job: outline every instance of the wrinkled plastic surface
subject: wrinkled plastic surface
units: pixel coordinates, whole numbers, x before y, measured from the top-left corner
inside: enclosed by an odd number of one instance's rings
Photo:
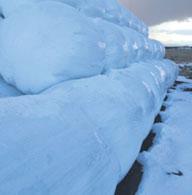
[[[161,44],[156,41],[152,41],[137,31],[127,27],[119,25],[100,19],[95,19],[87,17],[72,7],[60,2],[54,1],[40,1],[18,9],[5,19],[1,21],[0,36],[0,71],[4,79],[10,84],[15,86],[24,93],[32,94],[37,93],[53,85],[62,81],[87,77],[100,74],[111,69],[128,67],[131,63],[149,59],[162,59],[164,54],[161,48]]]
[[[77,10],[90,17],[96,18],[98,17],[113,23],[120,25],[129,27],[134,29],[138,31],[146,36],[148,35],[148,27],[132,13],[126,9],[115,0],[105,0],[107,1],[99,0],[52,0],[52,1],[65,3],[77,9]],[[23,8],[27,6],[29,6],[35,3],[46,1],[51,1],[49,0],[0,0],[0,6],[5,17],[9,17],[12,13],[19,10],[19,8]]]
[[[61,3],[46,2],[24,9],[8,18],[3,21],[0,32],[0,57],[2,60],[0,64],[0,71],[6,81],[14,85],[19,89],[26,93],[36,93],[52,85],[61,81],[77,78],[86,77],[102,73],[103,68],[103,64],[105,44],[100,33],[94,27],[88,18],[80,14],[73,8]]]
[[[168,60],[163,60],[164,54],[164,47],[158,42],[147,38],[147,31],[145,25],[135,16],[116,5],[116,1],[74,1],[70,0],[52,1],[45,0],[39,1],[17,0],[0,0],[0,5],[6,18],[0,20],[0,73],[2,77],[0,81],[0,133],[0,195],[72,195],[76,194],[83,195],[110,195],[114,194],[116,186],[127,173],[138,155],[142,142],[150,130],[155,117],[159,111],[168,88],[173,84],[178,72],[176,65]]]
[[[13,99],[0,99],[0,114],[1,120],[0,127],[1,131],[0,142],[1,143],[0,162],[0,194],[55,194],[59,195],[66,194],[90,194],[97,195],[114,194],[115,188],[118,182],[123,178],[130,168],[135,160],[138,154],[143,140],[149,132],[154,118],[159,110],[167,89],[173,82],[177,74],[176,66],[172,62],[164,60],[165,61],[151,61],[135,64],[129,68],[120,70],[114,70],[105,75],[97,76],[90,78],[64,82],[49,89],[42,94],[30,96],[23,96]]]

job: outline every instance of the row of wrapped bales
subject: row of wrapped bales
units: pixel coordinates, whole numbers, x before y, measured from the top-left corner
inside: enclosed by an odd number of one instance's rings
[[[124,68],[130,66],[132,63],[149,59],[162,59],[164,55],[164,48],[159,42],[151,40],[142,34],[130,28],[115,24],[99,18],[91,18],[86,16],[72,7],[64,3],[56,1],[39,1],[26,6],[20,7],[6,18],[1,21],[0,36],[0,73],[7,82],[16,87],[24,93],[30,94],[37,93],[62,81],[92,76],[101,74],[111,69],[118,68]]]

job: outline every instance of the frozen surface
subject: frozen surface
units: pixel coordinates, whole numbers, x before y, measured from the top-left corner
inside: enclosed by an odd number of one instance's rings
[[[174,81],[177,71],[176,66],[168,60],[161,61],[150,61],[143,63],[137,63],[126,69],[110,71],[105,75],[65,82],[59,84],[38,95],[9,98],[0,99],[0,116],[1,120],[0,127],[1,134],[0,139],[0,194],[34,194],[52,195],[75,194],[93,194],[98,195],[113,194],[117,184],[128,171],[138,154],[142,142],[150,130],[153,120],[159,109],[167,89]]]
[[[155,144],[150,151],[142,154],[139,158],[144,165],[144,177],[142,181],[141,186],[137,194],[140,195],[146,195],[150,194],[163,195],[161,194],[168,195],[172,194],[179,195],[186,195],[191,194],[192,168],[192,148],[191,144],[192,136],[192,95],[192,83],[187,79],[183,79],[183,77],[179,77],[178,80],[179,82],[188,82],[177,86],[176,90],[172,90],[168,96],[168,100],[166,103],[167,110],[162,113],[162,117],[163,123],[158,124],[154,126],[154,129],[157,134],[157,137],[155,141]]]

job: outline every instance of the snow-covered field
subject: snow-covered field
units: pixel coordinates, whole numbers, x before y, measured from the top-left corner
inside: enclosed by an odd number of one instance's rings
[[[148,39],[148,28],[140,19],[113,0],[106,1],[96,0],[0,0],[1,15],[0,24],[0,142],[0,195],[72,195],[76,194],[83,195],[109,195],[114,194],[116,186],[128,172],[139,153],[141,145],[151,128],[155,117],[158,113],[168,90],[173,85],[178,73],[178,68],[173,61],[164,59],[165,51],[163,45],[157,41]]]
[[[165,104],[166,108],[165,112],[161,112],[162,123],[156,124],[154,125],[153,129],[156,134],[154,144],[150,150],[150,151],[142,153],[139,158],[140,162],[144,165],[144,175],[141,183],[140,188],[137,194],[140,195],[154,195],[152,194],[161,195],[169,195],[173,194],[178,195],[187,195],[191,194],[192,168],[192,144],[191,146],[192,134],[192,80],[186,78],[180,75],[177,80],[177,84],[175,88],[169,90],[168,98]]]

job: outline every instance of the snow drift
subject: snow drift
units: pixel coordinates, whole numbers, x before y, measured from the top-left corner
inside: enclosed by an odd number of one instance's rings
[[[177,68],[173,62],[164,59],[164,47],[157,41],[148,39],[146,26],[135,16],[123,8],[114,0],[109,1],[93,0],[88,1],[82,0],[0,0],[0,6],[5,19],[0,20],[0,73],[2,77],[0,81],[1,98],[0,103],[0,129],[1,133],[0,140],[0,194],[11,195],[39,194],[46,195],[81,194],[102,195],[113,194],[116,186],[129,170],[137,156],[143,140],[149,132],[155,116],[159,110],[167,90],[173,83],[177,75]]]

